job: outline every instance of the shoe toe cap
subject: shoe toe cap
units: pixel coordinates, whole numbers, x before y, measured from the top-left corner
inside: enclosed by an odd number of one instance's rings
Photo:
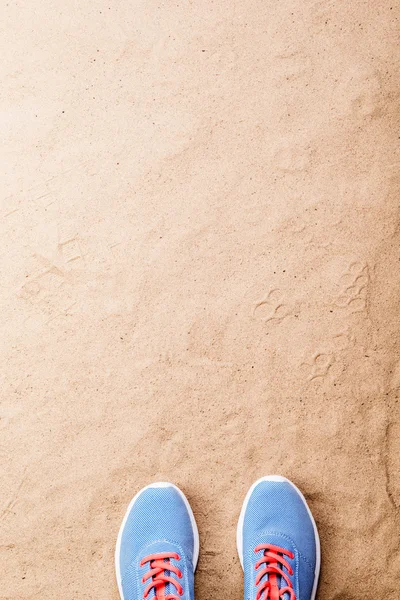
[[[300,553],[304,555],[311,564],[315,564],[316,552],[316,534],[307,504],[295,486],[290,481],[277,476],[259,482],[253,490],[247,504],[243,526],[243,542],[247,547],[269,533],[285,536],[291,540]]]
[[[157,542],[167,541],[180,547],[188,560],[193,561],[194,534],[189,513],[183,498],[177,488],[171,484],[154,484],[142,490],[128,510],[122,530],[120,548],[120,567],[122,573],[134,561],[138,560],[145,551],[146,547]]]

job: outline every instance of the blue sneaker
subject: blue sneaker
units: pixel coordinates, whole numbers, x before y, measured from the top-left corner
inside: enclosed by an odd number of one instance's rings
[[[122,523],[117,540],[115,557],[116,575],[121,600],[194,600],[194,573],[197,563],[199,551],[199,538],[197,526],[189,502],[181,491],[173,483],[152,483],[143,489],[132,499]]]
[[[317,528],[310,510],[303,495],[292,482],[282,476],[268,476],[260,479],[253,484],[247,494],[242,507],[237,529],[237,547],[245,579],[245,600],[315,600],[320,567],[320,546]]]

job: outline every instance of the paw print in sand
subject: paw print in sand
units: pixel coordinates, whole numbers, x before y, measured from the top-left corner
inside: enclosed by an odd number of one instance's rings
[[[291,314],[292,310],[285,302],[280,289],[275,288],[270,290],[266,296],[255,304],[253,310],[253,316],[257,317],[265,322],[275,321],[279,323],[285,318]]]
[[[367,301],[368,287],[370,279],[369,274],[368,265],[358,262],[352,262],[340,279],[341,290],[336,300],[336,305],[341,308],[349,307],[354,312],[361,312],[366,309]]]
[[[302,364],[309,368],[309,374],[307,378],[308,382],[314,380],[318,378],[323,378],[327,375],[330,368],[335,360],[333,355],[321,352],[317,352],[312,355],[310,364],[309,362]]]

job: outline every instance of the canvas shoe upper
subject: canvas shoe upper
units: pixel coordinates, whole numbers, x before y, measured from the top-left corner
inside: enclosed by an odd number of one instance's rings
[[[198,532],[193,513],[185,496],[177,487],[169,483],[155,483],[142,489],[135,497],[130,504],[120,529],[116,546],[115,561],[117,581],[121,600],[194,600],[194,572],[197,564],[199,549],[199,541]]]
[[[318,532],[310,510],[303,496],[293,483],[281,476],[270,476],[258,480],[250,489],[245,499],[239,520],[237,532],[237,543],[239,555],[244,572],[245,582],[245,600],[314,600],[317,587],[320,564],[320,550]]]

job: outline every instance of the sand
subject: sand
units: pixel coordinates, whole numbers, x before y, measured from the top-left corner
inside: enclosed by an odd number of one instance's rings
[[[1,472],[0,507],[1,599],[118,600],[113,561],[116,535],[127,504],[139,488],[155,480],[170,480],[182,487],[192,504],[201,533],[201,554],[196,582],[197,599],[242,598],[242,574],[235,548],[235,528],[242,500],[251,482],[264,474],[284,473],[304,491],[319,526],[323,556],[319,600],[398,600],[400,579],[400,432],[398,394],[400,386],[399,334],[400,256],[398,72],[400,1],[181,1],[135,0],[80,2],[26,0],[2,4],[1,60],[2,189],[1,220]]]

